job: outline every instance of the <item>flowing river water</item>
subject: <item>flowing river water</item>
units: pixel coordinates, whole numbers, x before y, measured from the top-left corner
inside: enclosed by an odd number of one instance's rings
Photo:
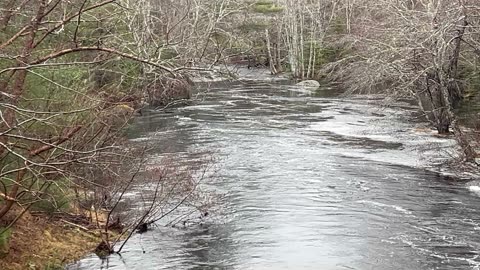
[[[159,158],[167,151],[188,161],[213,152],[218,168],[211,186],[222,195],[223,220],[185,228],[158,227],[129,241],[121,256],[114,255],[103,261],[92,255],[69,267],[69,269],[126,269],[130,270],[165,269],[360,269],[396,270],[401,269],[480,269],[480,199],[467,184],[435,172],[442,169],[437,166],[448,157],[454,143],[451,139],[435,137],[415,115],[415,109],[407,104],[386,107],[378,105],[379,101],[360,97],[338,97],[335,90],[323,88],[314,95],[310,95],[301,89],[287,84],[256,81],[248,81],[241,83],[218,83],[210,87],[202,102],[166,112],[153,112],[137,118],[134,124],[132,140],[150,142],[155,148],[152,159]]]

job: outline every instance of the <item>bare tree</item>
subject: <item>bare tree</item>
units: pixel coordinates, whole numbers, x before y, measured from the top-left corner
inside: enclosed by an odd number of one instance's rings
[[[119,173],[123,163],[130,156],[121,135],[121,130],[133,113],[133,109],[143,93],[137,93],[136,75],[141,74],[141,65],[151,67],[157,74],[175,76],[178,67],[162,58],[145,57],[134,44],[140,42],[132,36],[120,15],[127,9],[114,0],[108,0],[92,3],[84,0],[70,1],[44,1],[28,5],[26,1],[3,1],[1,19],[3,29],[0,40],[0,83],[1,87],[0,158],[2,163],[0,201],[0,220],[16,205],[24,212],[37,201],[44,199],[51,187],[67,181],[79,189],[98,187],[107,190]]]
[[[357,55],[344,62],[337,74],[342,77],[347,78],[352,91],[360,90],[364,91],[369,89],[375,91],[382,87],[387,88],[389,93],[395,96],[404,96],[415,97],[429,120],[437,129],[439,133],[448,133],[455,120],[452,110],[462,97],[462,91],[463,87],[459,72],[460,66],[459,62],[463,56],[469,55],[463,53],[465,46],[462,41],[471,36],[471,32],[474,28],[470,23],[472,18],[471,12],[478,12],[473,2],[462,1],[364,1],[350,7],[356,15],[353,19],[350,38],[355,47]]]
[[[120,238],[111,239],[110,230],[119,224],[117,206],[125,200],[124,194],[136,188],[140,183],[154,185],[155,194],[147,200],[141,215],[125,221],[126,229],[121,234],[131,234],[141,226],[149,226],[184,207],[206,213],[208,201],[202,202],[199,187],[203,174],[197,179],[197,170],[177,167],[172,163],[154,164],[155,170],[144,172],[144,151],[135,149],[124,137],[124,130],[136,109],[143,100],[147,86],[167,78],[175,83],[183,78],[182,71],[200,69],[196,62],[211,64],[221,60],[225,49],[233,45],[228,42],[218,43],[213,50],[209,44],[215,41],[214,33],[220,31],[222,24],[242,8],[231,1],[214,1],[216,12],[206,13],[211,1],[200,2],[186,0],[180,3],[172,1],[141,1],[117,0],[92,1],[80,0],[66,1],[62,0],[29,2],[14,0],[0,3],[0,96],[0,223],[3,228],[0,235],[32,208],[48,204],[54,215],[71,224],[87,215],[92,223],[101,231],[103,248],[110,253]],[[61,208],[67,203],[72,209],[67,212]],[[130,179],[124,175],[133,175]]]

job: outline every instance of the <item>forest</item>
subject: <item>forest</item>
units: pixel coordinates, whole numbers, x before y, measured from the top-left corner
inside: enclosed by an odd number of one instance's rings
[[[185,211],[168,224],[180,224],[191,217],[206,218],[217,201],[201,187],[215,161],[215,154],[208,155],[208,161],[201,165],[176,166],[180,162],[172,156],[155,163],[150,162],[151,145],[132,143],[128,136],[132,123],[146,112],[187,107],[198,100],[198,81],[213,77],[235,82],[242,79],[232,67],[240,67],[254,73],[267,71],[271,76],[284,76],[291,82],[312,80],[341,89],[340,99],[360,95],[381,97],[382,106],[389,107],[406,100],[413,105],[417,115],[438,137],[455,140],[455,157],[447,162],[459,172],[477,175],[480,164],[480,68],[480,2],[476,0],[142,0],[0,0],[0,269],[60,269],[94,251],[102,257],[121,252],[129,239],[152,228],[179,210]],[[121,214],[129,195],[140,186],[148,186],[148,199],[144,199],[142,209],[128,218]]]

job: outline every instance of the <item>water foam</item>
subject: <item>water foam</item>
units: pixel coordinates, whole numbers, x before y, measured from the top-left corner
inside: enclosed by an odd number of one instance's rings
[[[480,186],[479,186],[471,185],[473,186],[468,186],[469,191],[473,193],[478,196],[480,196]]]
[[[356,202],[359,202],[357,203],[369,204],[377,207],[384,208],[390,208],[395,210],[404,214],[411,215],[412,213],[412,212],[400,206],[387,204],[382,203],[373,201],[365,200],[361,200]]]

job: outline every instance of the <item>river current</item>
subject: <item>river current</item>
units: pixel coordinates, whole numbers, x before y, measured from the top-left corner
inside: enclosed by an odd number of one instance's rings
[[[160,226],[142,235],[137,235],[128,242],[121,256],[114,255],[103,261],[93,254],[67,269],[110,269],[114,270],[183,269],[371,269],[388,270],[411,269],[480,269],[480,198],[469,185],[440,173],[441,165],[452,153],[453,141],[447,138],[436,137],[416,115],[415,107],[398,102],[393,106],[383,106],[380,97],[339,97],[334,88],[322,88],[314,95],[287,83],[259,81],[245,81],[234,83],[215,83],[194,105],[157,112],[151,112],[137,118],[132,128],[132,141],[147,141],[155,147],[150,159],[158,159],[167,153],[177,155],[187,162],[213,153],[217,169],[209,186],[221,195],[222,216],[202,225],[174,228]]]

